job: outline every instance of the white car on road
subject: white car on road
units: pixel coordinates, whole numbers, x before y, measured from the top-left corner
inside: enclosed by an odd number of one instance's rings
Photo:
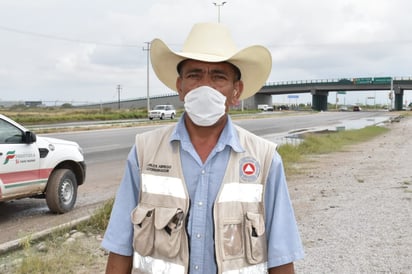
[[[76,201],[78,186],[84,184],[86,172],[86,167],[82,150],[78,144],[74,142],[54,138],[38,137],[32,132],[5,116],[0,114],[0,203],[16,199],[29,197],[36,198],[45,198],[50,211],[54,213],[64,213],[70,211],[74,206]]]
[[[149,119],[151,120],[155,118],[157,118],[162,119],[162,120],[167,118],[174,119],[176,115],[176,111],[173,105],[156,105],[153,110],[150,110],[148,116]]]

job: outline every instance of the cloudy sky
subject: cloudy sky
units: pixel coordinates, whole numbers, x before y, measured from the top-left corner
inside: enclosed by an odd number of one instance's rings
[[[321,79],[388,76],[397,77],[412,77],[412,0],[227,0],[223,6],[221,1],[205,0],[160,0],[154,1],[110,0],[0,0],[0,101],[19,100],[41,100],[47,102],[65,102],[78,103],[116,101],[118,97],[117,85],[121,85],[120,98],[127,99],[145,97],[147,90],[147,42],[155,38],[162,38],[172,49],[179,50],[193,24],[199,22],[217,22],[219,8],[212,3],[220,5],[220,20],[230,28],[239,48],[257,44],[265,45],[272,52],[273,66],[268,82]],[[168,89],[157,80],[150,67],[149,79],[150,95],[157,95],[169,93]],[[362,103],[369,94],[359,95],[346,98]],[[407,91],[404,97],[407,101],[412,101],[412,91]],[[386,92],[379,97],[386,103]]]

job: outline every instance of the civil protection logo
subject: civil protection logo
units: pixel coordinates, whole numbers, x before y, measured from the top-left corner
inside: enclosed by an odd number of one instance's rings
[[[15,150],[13,151],[9,151],[6,153],[7,155],[4,162],[3,161],[3,165],[7,164],[9,161],[10,160],[14,158],[15,158],[16,154],[15,156]]]
[[[260,165],[256,159],[251,157],[245,157],[241,159],[240,160],[240,178],[245,181],[250,182],[256,181],[260,173]]]

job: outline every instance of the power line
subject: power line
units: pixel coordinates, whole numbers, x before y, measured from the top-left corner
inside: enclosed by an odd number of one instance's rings
[[[312,47],[317,46],[315,47],[346,46],[368,46],[372,44],[381,45],[386,45],[399,44],[397,45],[411,44],[412,40],[404,39],[406,40],[386,40],[368,41],[346,42],[309,42],[293,43],[295,42],[287,43],[279,43],[268,45],[266,45],[270,48],[285,47],[302,47],[307,46]],[[139,47],[138,45],[130,44],[120,44],[112,43],[100,42],[89,40],[84,40],[65,37],[23,30],[0,25],[0,30],[25,35],[46,39],[57,40],[74,43],[91,44],[112,47]],[[228,2],[224,2],[219,5],[214,4],[219,7]]]
[[[104,46],[115,47],[138,47],[137,45],[125,44],[119,44],[111,43],[99,42],[88,40],[83,40],[64,37],[34,32],[23,30],[8,27],[0,25],[0,30],[16,33],[26,35],[42,38],[46,39],[57,40],[68,42],[77,43],[88,44],[92,44]]]

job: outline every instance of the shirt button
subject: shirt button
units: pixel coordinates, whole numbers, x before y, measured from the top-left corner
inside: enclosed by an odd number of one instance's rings
[[[205,174],[205,170],[202,170],[201,173],[204,174]]]
[[[198,202],[198,206],[200,207],[203,206],[203,202]]]
[[[201,238],[201,234],[196,234],[196,238],[199,238],[197,239]]]
[[[195,270],[199,270],[200,267],[197,265],[195,265],[194,268]]]

